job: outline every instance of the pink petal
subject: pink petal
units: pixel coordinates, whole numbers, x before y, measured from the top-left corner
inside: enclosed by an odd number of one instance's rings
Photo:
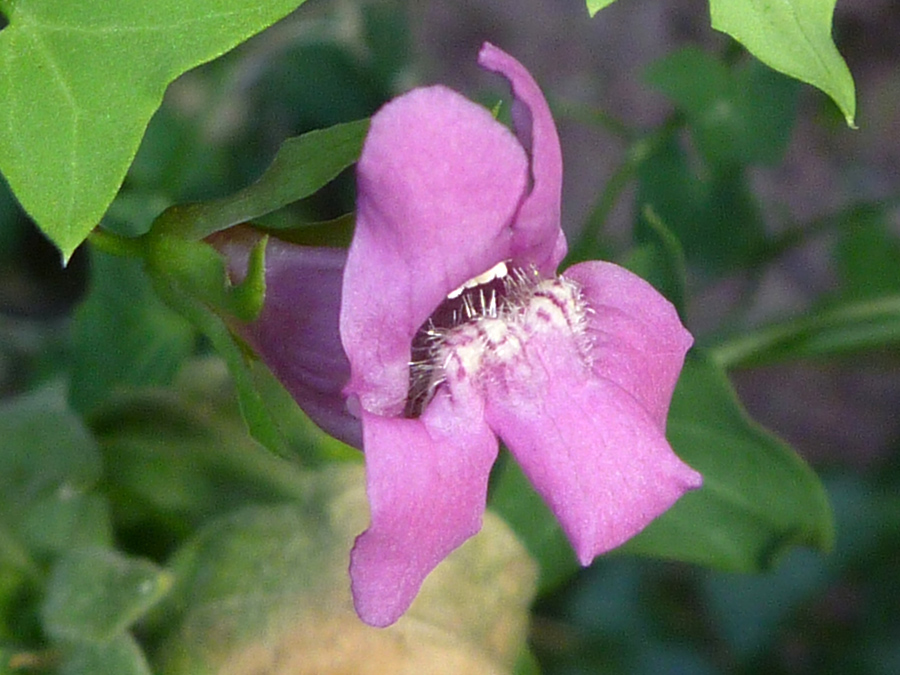
[[[270,237],[266,250],[266,293],[264,307],[255,322],[237,325],[233,328],[253,349],[309,417],[327,433],[355,447],[361,447],[361,422],[347,412],[342,390],[350,376],[350,366],[341,346],[338,330],[338,316],[345,251],[339,249],[303,247]],[[247,228],[233,228],[210,237],[211,243],[227,256],[231,277],[237,282],[245,276],[248,254],[261,235]]]
[[[641,403],[611,380],[594,377],[571,342],[561,338],[559,333],[534,334],[523,351],[525,362],[517,365],[519,376],[490,384],[485,409],[490,427],[500,435],[561,524],[583,565],[589,564],[594,557],[625,542],[667,509],[686,491],[700,486],[702,478],[674,454],[657,422]]]
[[[545,276],[554,276],[558,265],[566,255],[567,245],[561,229],[562,156],[558,135],[549,107],[537,83],[521,63],[490,43],[484,43],[479,53],[478,62],[482,67],[502,75],[509,81],[515,99],[512,106],[512,116],[519,139],[530,154],[531,188],[516,217],[514,246],[512,253],[513,263],[526,268],[532,264]]]
[[[358,396],[365,410],[390,415],[402,412],[408,386],[408,364],[412,337],[449,292],[510,256],[512,236],[510,228],[527,183],[527,157],[513,134],[495,120],[489,111],[442,86],[415,90],[390,102],[375,115],[357,167],[358,190],[356,232],[348,254],[341,314],[341,336],[352,365],[352,378],[346,393]]]
[[[490,468],[497,455],[498,441],[485,424],[479,410],[462,409],[464,402],[452,400],[446,392],[439,392],[420,419],[389,418],[363,412],[368,497],[371,509],[371,526],[357,540],[351,555],[350,573],[355,607],[362,620],[373,626],[383,627],[394,623],[409,607],[427,574],[454,549],[480,530]],[[470,400],[480,409],[480,401]]]
[[[578,282],[582,287],[584,296],[593,311],[589,318],[590,331],[593,341],[593,371],[598,378],[610,381],[637,399],[650,414],[660,430],[665,430],[666,418],[673,391],[683,364],[685,355],[694,340],[682,324],[673,305],[644,280],[625,269],[611,263],[592,261],[575,265],[565,271],[564,276]]]

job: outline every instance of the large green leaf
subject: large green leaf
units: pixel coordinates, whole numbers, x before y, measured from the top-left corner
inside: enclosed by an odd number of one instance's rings
[[[855,110],[855,89],[852,76],[832,39],[832,17],[837,0],[710,0],[710,11],[713,28],[727,33],[740,42],[759,59],[776,70],[817,87],[829,95],[840,108],[849,126],[854,126]]]
[[[625,552],[672,558],[732,571],[750,572],[769,568],[790,546],[801,545],[829,551],[834,537],[831,509],[823,486],[814,473],[792,449],[752,421],[741,406],[723,371],[707,359],[692,353],[684,368],[673,399],[668,422],[668,437],[677,453],[689,464],[703,474],[704,484],[700,490],[685,495],[676,505],[619,550]]]
[[[778,71],[819,88],[831,97],[840,108],[850,126],[854,126],[855,110],[855,89],[852,76],[832,39],[832,17],[837,0],[709,0],[712,27],[730,35],[740,42],[761,61]],[[614,0],[585,0],[591,16],[614,2]]]
[[[304,0],[272,0],[262,3],[246,0],[96,0],[92,2],[70,2],[63,0],[0,0],[0,10],[9,23],[0,33],[0,170],[25,209],[68,258],[99,220],[114,197],[135,154],[148,121],[160,104],[167,85],[186,70],[216,57],[286,15]]]

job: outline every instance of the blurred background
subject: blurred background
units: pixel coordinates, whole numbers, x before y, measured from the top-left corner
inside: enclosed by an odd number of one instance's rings
[[[104,225],[122,232],[141,233],[168,204],[228,194],[257,178],[286,136],[370,115],[391,96],[418,84],[442,82],[490,105],[507,95],[496,79],[480,71],[474,59],[483,40],[492,41],[528,66],[551,102],[560,132],[565,166],[563,222],[573,242],[588,229],[599,232],[598,255],[621,260],[631,249],[640,200],[651,180],[641,172],[664,171],[651,161],[633,173],[622,171],[638,139],[672,120],[698,181],[708,169],[697,156],[688,123],[647,71],[678,50],[692,45],[735,70],[752,61],[730,39],[711,30],[706,0],[620,0],[590,20],[580,0],[365,1],[311,0],[292,15],[218,60],[187,73],[171,86]],[[670,563],[610,556],[537,600],[529,639],[543,673],[900,673],[900,361],[895,333],[838,356],[728,364],[733,382],[750,415],[793,445],[824,478],[835,511],[838,540],[829,557],[796,549],[770,574],[741,577]],[[850,292],[877,298],[900,290],[900,11],[893,0],[839,0],[833,35],[856,80],[859,128],[852,131],[824,93],[782,79],[777,111],[785,125],[783,149],[740,164],[740,193],[721,198],[714,221],[752,243],[684,241],[689,281],[685,320],[701,345],[715,345],[772,321],[791,320]],[[90,289],[104,289],[103,269],[82,246],[66,269],[0,182],[0,395],[11,396],[76,372],[85,408],[105,385],[104,375],[77,365],[86,348],[76,315]],[[325,190],[277,217],[298,222],[329,219],[353,211],[353,172],[347,172]],[[178,364],[173,352],[204,352],[209,346],[174,327],[175,338],[142,368],[162,384]],[[111,341],[98,358],[113,359],[118,346]],[[135,279],[135,298],[147,292],[145,280]]]

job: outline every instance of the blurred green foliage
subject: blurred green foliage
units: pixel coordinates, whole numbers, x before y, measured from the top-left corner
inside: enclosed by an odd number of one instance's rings
[[[306,469],[361,460],[358,453],[319,432],[230,330],[228,322],[259,305],[259,267],[242,297],[223,285],[224,262],[196,238],[247,219],[271,235],[302,243],[345,242],[352,227],[353,185],[350,171],[370,114],[394,94],[411,60],[408,15],[401,4],[383,3],[305,8],[232,53],[184,75],[168,90],[92,247],[78,251],[66,271],[43,275],[48,247],[0,182],[0,366],[0,551],[0,673],[139,674],[216,658],[183,651],[189,641],[169,621],[212,631],[237,608],[262,622],[312,578],[316,555],[333,543],[323,524],[349,527],[325,503],[334,478]],[[572,249],[575,260],[606,255],[605,219],[617,201],[633,197],[633,242],[615,255],[657,287],[688,318],[700,291],[739,272],[757,277],[815,232],[828,231],[837,283],[808,312],[759,325],[743,307],[698,337],[672,405],[669,434],[676,451],[705,474],[708,487],[690,496],[617,553],[581,571],[555,520],[508,456],[499,462],[491,482],[490,505],[505,518],[540,567],[539,598],[532,610],[531,651],[522,651],[516,673],[894,673],[900,666],[897,553],[900,548],[900,466],[895,458],[862,472],[823,466],[824,487],[791,448],[749,419],[728,382],[727,371],[740,366],[877,352],[894,369],[900,334],[900,246],[891,218],[897,203],[858,203],[820,221],[773,236],[766,220],[772,209],[752,187],[754,168],[782,161],[798,116],[799,85],[753,60],[687,48],[668,55],[648,69],[646,81],[672,102],[672,116],[656,129],[630,128],[623,165]],[[829,557],[797,545],[830,549]]]

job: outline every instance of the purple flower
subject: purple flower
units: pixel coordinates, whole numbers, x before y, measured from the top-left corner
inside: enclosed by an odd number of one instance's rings
[[[358,202],[356,231],[343,270],[340,334],[351,375],[345,390],[349,410],[361,419],[371,517],[370,528],[357,539],[349,565],[356,608],[363,621],[381,627],[395,622],[410,605],[426,575],[455,548],[480,529],[489,475],[501,438],[560,522],[583,565],[638,533],[687,491],[701,486],[701,476],[676,457],[665,438],[666,417],[675,383],[692,340],[671,304],[641,279],[613,263],[583,262],[555,275],[567,247],[560,225],[561,154],[554,122],[538,86],[519,62],[487,43],[478,55],[480,65],[505,77],[512,86],[515,135],[494,119],[489,111],[442,86],[416,89],[390,102],[375,115],[357,168]]]
[[[273,238],[266,252],[267,300],[257,321],[233,327],[263,359],[312,419],[328,432],[365,451],[371,523],[352,550],[350,571],[356,611],[369,625],[386,626],[397,620],[411,603],[428,573],[450,552],[480,529],[489,473],[502,439],[560,522],[583,565],[635,535],[687,491],[701,486],[701,476],[678,459],[664,437],[668,406],[691,339],[672,305],[643,280],[613,263],[583,262],[555,275],[567,247],[560,225],[561,153],[554,123],[540,90],[523,66],[496,47],[485,43],[478,63],[506,77],[513,89],[514,135],[485,109],[442,86],[417,89],[390,102],[375,115],[358,165],[357,229],[349,251],[303,248]],[[227,255],[232,276],[239,279],[257,234],[243,227],[210,238]]]

